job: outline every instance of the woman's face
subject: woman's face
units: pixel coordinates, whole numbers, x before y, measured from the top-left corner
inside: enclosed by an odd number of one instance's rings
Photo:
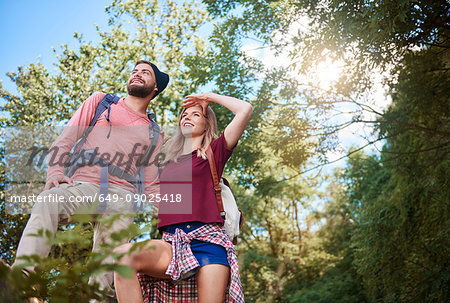
[[[180,123],[182,133],[185,137],[187,136],[194,137],[201,136],[205,133],[206,127],[206,119],[203,115],[201,106],[194,106],[188,108],[182,113]]]

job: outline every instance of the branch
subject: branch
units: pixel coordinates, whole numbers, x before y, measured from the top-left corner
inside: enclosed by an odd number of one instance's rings
[[[335,160],[320,164],[308,169],[301,171],[294,175],[288,178],[284,178],[284,179],[271,182],[267,182],[263,183],[266,185],[276,184],[287,181],[291,180],[303,174],[324,166],[327,165],[335,163],[343,159],[348,157],[353,154],[358,152],[367,147],[379,141],[394,137],[398,135],[403,132],[399,132],[395,134],[393,134],[393,135],[380,138],[371,141],[361,147],[358,148],[347,153],[346,155],[342,156]]]
[[[449,47],[444,44],[442,45],[434,43],[421,42],[424,44],[424,45],[437,47],[439,48],[443,48],[448,49]]]
[[[413,124],[408,123],[399,121],[394,119],[390,119],[391,121],[388,120],[382,121],[379,122],[388,123],[395,123],[405,127],[407,129],[413,129],[417,130],[430,134],[434,135],[438,135],[446,137],[450,137],[450,132],[448,132],[440,131],[424,127],[419,125]]]
[[[432,72],[445,71],[449,71],[450,69],[450,68],[436,68],[434,69],[429,69],[424,71],[427,73]]]
[[[399,156],[392,158],[388,158],[382,161],[384,162],[394,160],[398,158],[403,155],[408,155],[421,153],[430,151],[434,150],[450,145],[450,141],[448,141],[444,143],[436,146],[425,149],[423,149],[407,152],[394,152],[386,150],[384,151],[383,152],[387,154],[395,154]]]
[[[298,210],[297,203],[294,201],[292,201],[292,203],[294,210],[295,225],[296,227],[299,239],[299,255],[302,256],[303,248],[302,238],[302,234],[301,229],[299,223]]]

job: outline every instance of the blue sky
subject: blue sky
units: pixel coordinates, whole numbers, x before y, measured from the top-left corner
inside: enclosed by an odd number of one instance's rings
[[[0,0],[0,35],[2,43],[0,50],[0,79],[6,89],[14,91],[14,87],[5,73],[16,71],[18,66],[24,66],[39,61],[48,68],[52,68],[51,63],[55,61],[52,47],[58,48],[63,44],[75,45],[74,32],[83,33],[86,40],[96,41],[97,37],[94,23],[104,29],[107,25],[107,16],[104,9],[111,1],[111,0],[23,0]]]

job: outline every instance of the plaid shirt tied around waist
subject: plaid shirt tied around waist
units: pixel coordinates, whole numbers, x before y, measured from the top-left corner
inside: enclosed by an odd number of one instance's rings
[[[234,247],[228,236],[226,234],[224,229],[214,224],[206,224],[186,234],[183,230],[177,228],[174,235],[163,231],[163,240],[172,243],[173,253],[172,259],[167,269],[166,274],[171,276],[172,280],[178,280],[181,276],[198,267],[199,263],[193,254],[189,243],[194,239],[222,246],[226,249],[228,262],[230,266],[231,277],[230,278],[228,302],[244,302],[243,292],[240,279],[238,263]]]

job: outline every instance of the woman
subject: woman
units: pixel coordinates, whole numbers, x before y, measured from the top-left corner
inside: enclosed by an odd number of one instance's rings
[[[214,155],[219,179],[226,163],[243,132],[252,113],[252,106],[245,101],[212,93],[187,96],[183,102],[183,110],[178,122],[178,132],[169,142],[168,162],[161,174],[161,193],[165,192],[164,181],[174,177],[183,178],[182,168],[187,162],[192,172],[190,176],[192,180],[192,203],[190,210],[173,213],[160,202],[158,229],[163,232],[163,240],[151,240],[145,245],[144,249],[128,253],[134,244],[130,243],[118,247],[114,252],[126,254],[117,262],[121,265],[127,265],[133,268],[134,272],[133,278],[127,279],[115,273],[115,285],[118,302],[143,302],[139,281],[135,273],[140,272],[156,278],[168,278],[176,280],[180,277],[196,274],[197,289],[199,302],[223,302],[230,277],[229,297],[232,302],[244,302],[237,266],[237,261],[233,246],[222,227],[224,222],[219,213],[213,188],[211,173],[205,151],[210,145]],[[232,111],[236,115],[217,139],[217,122],[213,111],[209,106],[209,102],[215,102]],[[184,249],[181,255],[181,249],[189,245],[192,255],[186,253]],[[186,233],[195,238],[191,241],[186,239]]]

